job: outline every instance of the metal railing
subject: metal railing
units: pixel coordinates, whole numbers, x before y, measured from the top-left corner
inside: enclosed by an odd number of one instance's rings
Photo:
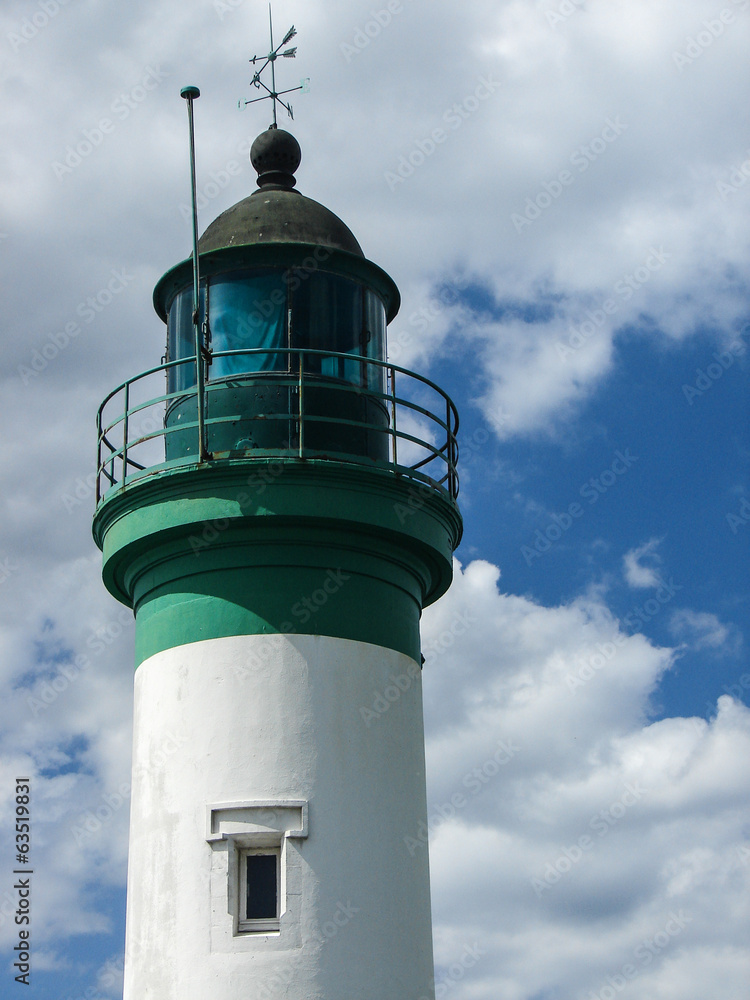
[[[97,414],[97,506],[117,491],[148,476],[199,465],[199,440],[210,442],[222,426],[240,421],[244,426],[285,420],[292,429],[284,446],[256,447],[250,442],[220,455],[209,454],[209,465],[230,461],[254,462],[319,460],[380,467],[456,499],[458,495],[458,413],[451,399],[435,383],[400,366],[345,353],[307,349],[255,349],[213,352],[212,364],[223,358],[245,358],[251,370],[205,380],[203,406],[199,408],[195,385],[174,386],[180,381],[195,381],[195,357],[163,363],[122,383],[105,398]],[[314,429],[328,425],[333,442],[345,427],[352,433],[387,440],[387,448],[377,447],[378,455],[308,445]],[[315,393],[339,392],[338,400],[355,402],[366,415],[375,412],[380,419],[352,419],[336,414],[312,413],[306,401]],[[213,394],[233,390],[253,405],[239,414],[210,416]],[[363,385],[322,373],[325,359],[338,359],[350,366],[356,363]],[[289,390],[287,412],[272,408],[264,412],[258,390],[270,386]],[[166,378],[167,388],[148,399],[154,380]],[[284,368],[258,370],[252,366],[263,359]],[[179,406],[186,419],[171,423],[169,416]],[[196,419],[188,418],[193,405]],[[317,430],[318,439],[329,432]]]

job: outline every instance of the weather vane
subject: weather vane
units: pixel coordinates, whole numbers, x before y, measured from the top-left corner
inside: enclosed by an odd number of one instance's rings
[[[271,50],[267,56],[255,56],[249,61],[254,65],[262,61],[262,66],[254,74],[252,81],[252,86],[267,91],[263,96],[243,102],[247,105],[269,99],[273,99],[273,128],[277,127],[277,119],[276,106],[278,102],[286,109],[290,117],[294,119],[293,110],[291,104],[282,100],[282,95],[297,91],[305,93],[309,91],[309,78],[305,78],[299,86],[279,92],[276,90],[275,71],[275,63],[278,57],[289,58],[296,58],[297,46],[280,51],[297,33],[294,25],[290,28],[279,45],[274,48],[272,15],[271,4],[269,4],[269,15]],[[269,88],[261,78],[261,74],[271,65],[271,88]],[[241,107],[241,99],[237,106]]]

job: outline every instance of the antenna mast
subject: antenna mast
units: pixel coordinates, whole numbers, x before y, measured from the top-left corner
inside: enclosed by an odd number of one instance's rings
[[[181,89],[181,96],[187,101],[190,141],[190,153],[193,241],[193,320],[196,358],[196,380],[199,438],[199,462],[205,461],[208,457],[205,446],[203,411],[204,403],[204,349],[200,315],[200,285],[198,239],[197,197],[193,103],[200,95],[200,89],[194,86],[188,86]]]

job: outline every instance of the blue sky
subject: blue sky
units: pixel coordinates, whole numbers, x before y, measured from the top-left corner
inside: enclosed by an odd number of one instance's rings
[[[746,656],[739,640],[747,623],[747,577],[748,533],[727,515],[739,514],[748,474],[747,352],[721,351],[711,333],[702,333],[678,349],[667,341],[634,331],[616,340],[617,366],[559,430],[556,439],[498,442],[472,404],[472,375],[457,356],[434,368],[432,375],[444,384],[458,385],[463,439],[469,443],[463,476],[467,527],[459,557],[479,554],[503,567],[503,587],[546,603],[569,600],[590,586],[606,586],[608,605],[617,616],[631,615],[635,626],[662,645],[684,638],[670,627],[676,609],[687,606],[715,616],[730,628],[735,641],[719,645],[711,656],[703,646],[698,656],[689,643],[659,689],[659,714],[712,715],[717,697],[731,687],[747,701],[749,691],[738,686]],[[653,541],[647,563],[677,590],[656,614],[642,606],[651,596],[646,589],[633,590],[622,577],[625,554]],[[723,358],[720,377],[707,383],[699,375]],[[611,475],[612,464],[625,471],[626,462],[617,462],[618,451],[633,461],[622,475]],[[501,464],[510,464],[515,474],[504,478]],[[699,396],[684,391],[697,385],[706,387]],[[573,503],[580,505],[579,517],[566,514]],[[499,470],[493,476],[482,476],[487,468]]]
[[[750,30],[748,0],[610,0],[489,0],[391,4],[390,18],[363,0],[278,0],[275,22],[300,30],[292,78],[312,77],[311,93],[296,96],[293,130],[303,149],[298,188],[335,211],[402,290],[403,308],[389,330],[390,359],[429,376],[452,395],[461,413],[461,504],[466,526],[451,591],[423,616],[426,743],[436,980],[454,1000],[604,1000],[624,976],[624,1000],[736,1000],[750,979],[750,808],[747,628],[750,519],[747,381],[750,350],[750,139],[746,64]],[[200,229],[255,186],[246,151],[268,120],[257,108],[236,110],[250,86],[249,58],[267,39],[266,0],[138,0],[118,6],[95,0],[8,1],[0,15],[4,145],[0,158],[0,253],[5,281],[0,437],[4,454],[0,559],[0,978],[11,996],[14,928],[3,905],[12,886],[10,806],[16,776],[30,773],[34,790],[34,1000],[109,1000],[121,996],[133,673],[133,620],[103,591],[100,554],[92,542],[94,417],[101,399],[120,381],[160,362],[165,329],[150,305],[153,285],[190,250],[184,84],[201,86],[196,111]]]

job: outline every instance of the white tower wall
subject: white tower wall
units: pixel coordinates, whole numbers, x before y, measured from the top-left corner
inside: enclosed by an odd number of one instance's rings
[[[195,642],[152,655],[136,671],[134,743],[124,1000],[380,1000],[431,1000],[433,968],[427,849],[409,852],[405,838],[419,838],[426,822],[421,672],[414,660],[399,652],[356,641],[322,636],[252,635]],[[281,858],[281,914],[277,931],[238,931],[240,859],[242,850],[278,845]]]

